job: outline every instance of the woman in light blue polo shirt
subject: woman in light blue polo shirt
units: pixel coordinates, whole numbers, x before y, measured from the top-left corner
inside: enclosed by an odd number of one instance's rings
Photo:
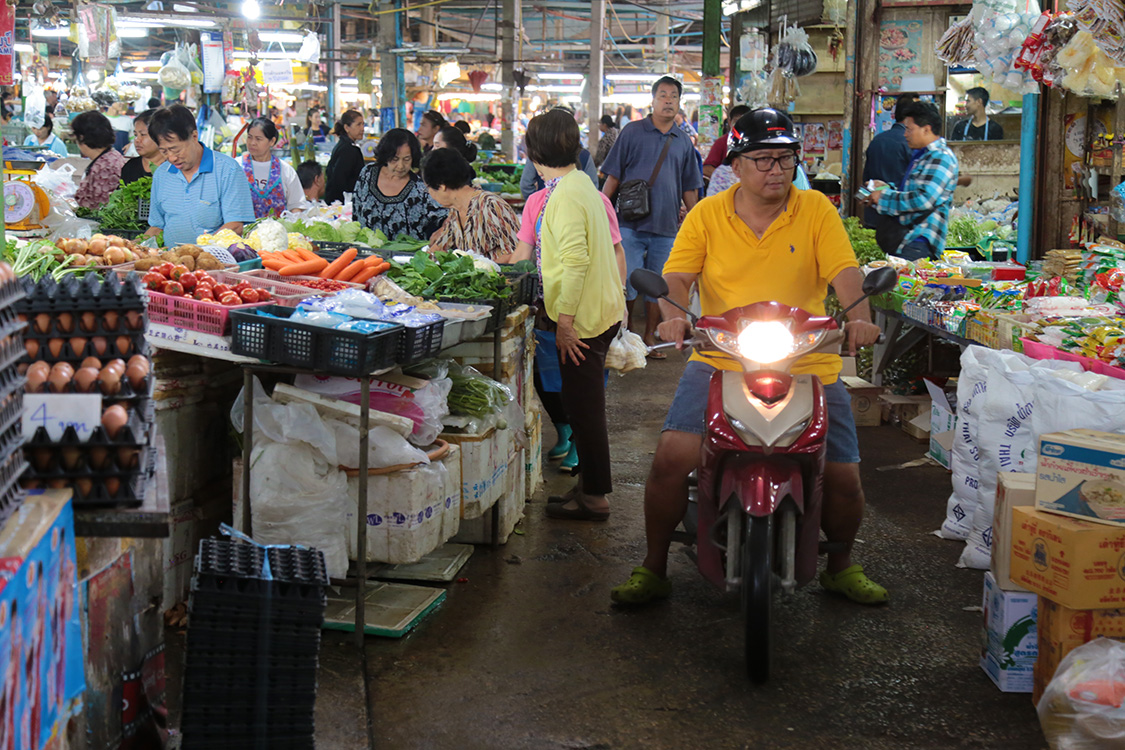
[[[153,173],[148,235],[153,236],[163,230],[165,246],[194,243],[198,235],[226,229],[242,234],[244,224],[256,220],[248,182],[241,166],[232,158],[203,146],[199,141],[195,119],[190,110],[180,104],[155,111],[149,123],[149,137],[158,144],[167,161]]]
[[[66,145],[57,134],[53,133],[53,121],[50,114],[45,114],[43,126],[39,128],[32,128],[32,134],[27,136],[24,142],[24,146],[39,146],[46,147],[60,157],[65,157],[69,155]]]

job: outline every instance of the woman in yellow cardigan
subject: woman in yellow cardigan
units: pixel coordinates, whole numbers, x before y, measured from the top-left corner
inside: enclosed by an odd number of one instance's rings
[[[535,254],[540,270],[546,316],[557,325],[556,341],[559,352],[563,399],[578,450],[580,480],[570,492],[547,505],[547,516],[561,519],[603,521],[609,517],[608,494],[613,490],[605,409],[604,369],[607,351],[621,324],[625,308],[624,265],[616,255],[603,199],[587,176],[576,168],[581,145],[578,126],[572,114],[563,110],[552,110],[530,120],[525,141],[528,157],[546,183],[547,196],[537,220]]]

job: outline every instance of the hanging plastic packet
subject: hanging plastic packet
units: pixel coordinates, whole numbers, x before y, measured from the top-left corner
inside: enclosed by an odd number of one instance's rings
[[[800,77],[810,75],[816,72],[818,60],[815,52],[810,45],[807,32],[797,26],[789,28],[775,50],[775,60],[776,66],[787,72],[791,77]]]

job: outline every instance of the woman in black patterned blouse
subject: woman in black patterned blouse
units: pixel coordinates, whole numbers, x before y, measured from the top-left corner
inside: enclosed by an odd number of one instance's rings
[[[432,199],[424,183],[412,170],[421,160],[421,147],[414,133],[398,128],[389,131],[380,140],[375,151],[375,163],[364,167],[358,178],[353,199],[353,219],[372,230],[380,229],[390,240],[402,233],[426,241],[445,223],[448,212]]]

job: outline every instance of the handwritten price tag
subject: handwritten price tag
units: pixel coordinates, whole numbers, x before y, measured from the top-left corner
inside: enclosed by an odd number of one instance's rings
[[[102,406],[102,396],[98,394],[25,394],[24,400],[23,425],[24,436],[31,438],[39,427],[44,427],[52,440],[60,440],[67,427],[73,426],[79,439],[85,441],[90,437],[94,429],[101,424]]]

